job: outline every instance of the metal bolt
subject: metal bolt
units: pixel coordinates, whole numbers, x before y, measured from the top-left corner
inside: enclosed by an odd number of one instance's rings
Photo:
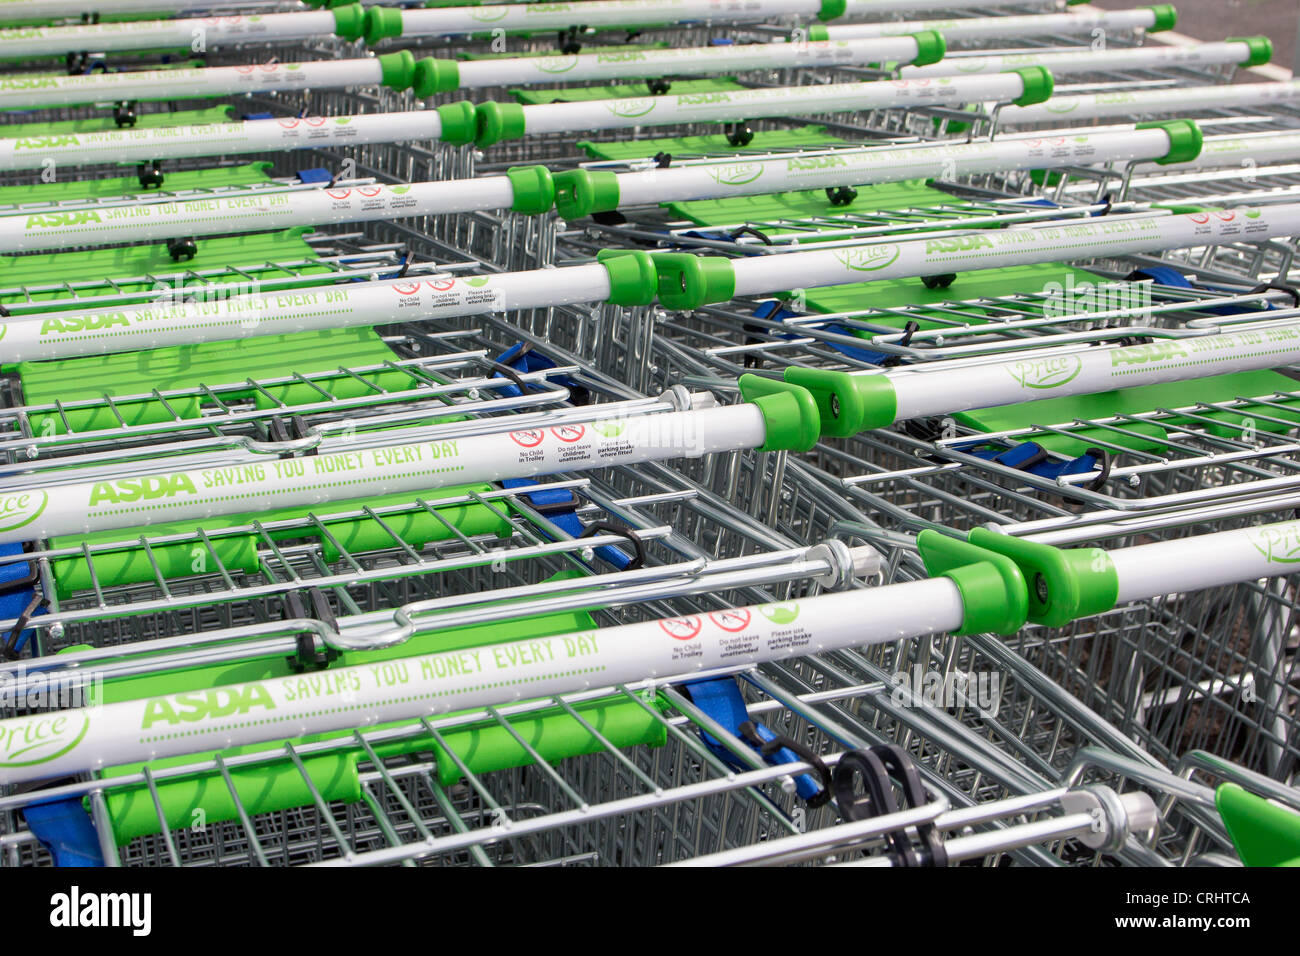
[[[1050,591],[1048,583],[1045,577],[1042,573],[1037,573],[1034,580],[1034,584],[1036,595],[1040,603],[1047,604],[1050,595]]]

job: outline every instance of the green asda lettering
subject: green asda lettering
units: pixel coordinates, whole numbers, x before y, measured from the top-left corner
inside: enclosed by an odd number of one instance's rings
[[[926,253],[945,253],[968,252],[983,248],[993,248],[993,244],[987,237],[974,235],[927,240]]]
[[[25,224],[28,229],[56,228],[81,225],[89,223],[102,223],[101,217],[98,212],[90,210],[36,214],[28,217]]]
[[[199,494],[193,482],[184,472],[170,475],[157,475],[138,478],[129,478],[112,481],[96,482],[92,487],[88,506],[93,507],[102,503],[115,504]]]
[[[80,142],[76,136],[70,135],[52,135],[48,136],[27,137],[16,139],[14,146],[14,150],[59,148],[65,146],[79,146]]]
[[[120,313],[60,317],[52,317],[43,321],[39,334],[43,336],[53,334],[80,333],[90,331],[97,331],[117,327],[129,327],[130,322],[126,314]]]
[[[1124,365],[1140,365],[1174,359],[1186,359],[1188,354],[1181,344],[1174,342],[1157,342],[1118,349],[1112,352],[1112,368]]]
[[[217,688],[209,690],[156,698],[147,701],[141,729],[148,729],[156,724],[163,723],[169,726],[246,714],[255,708],[265,711],[275,709],[275,705],[265,687],[256,684],[243,687]]]

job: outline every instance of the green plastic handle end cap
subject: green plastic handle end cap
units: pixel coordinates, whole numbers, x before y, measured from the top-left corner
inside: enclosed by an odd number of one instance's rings
[[[823,436],[849,437],[863,431],[886,427],[894,423],[897,412],[897,396],[891,381],[883,374],[855,374],[823,369],[791,367],[785,371],[785,380],[806,389],[815,397],[820,413],[820,431]]]
[[[554,176],[556,198],[555,205],[560,216],[566,220],[580,219],[593,213],[617,209],[620,197],[620,190],[617,175],[611,171],[574,169],[561,172]]]
[[[1253,37],[1239,37],[1229,38],[1227,42],[1238,42],[1246,44],[1249,52],[1247,59],[1237,65],[1247,68],[1258,66],[1268,63],[1271,59],[1273,54],[1273,42],[1267,37],[1261,36]]]
[[[381,85],[400,92],[410,88],[414,80],[416,63],[413,55],[407,49],[393,53],[381,55],[377,58],[381,68]]]
[[[786,451],[807,452],[817,444],[820,430],[820,415],[814,397],[804,388],[782,380],[773,379],[746,373],[739,378],[738,383],[742,397],[748,402],[757,406],[764,419],[765,440],[759,451]]]
[[[1063,549],[1017,538],[984,527],[970,531],[967,541],[983,550],[1002,554],[1015,562],[1028,582],[1028,620],[1054,627],[1114,609],[1118,598],[1118,577],[1109,555],[1100,548]]]
[[[925,529],[917,535],[917,547],[929,575],[947,577],[955,583],[961,595],[964,613],[961,627],[952,633],[959,635],[987,633],[1013,634],[1023,626],[1028,618],[1027,589],[1024,576],[1014,561],[1004,555],[990,551],[932,529]]]
[[[735,275],[730,260],[722,257],[705,257],[684,253],[653,253],[658,279],[658,299],[665,307],[675,310],[693,310],[707,303],[725,302],[733,298],[735,287]]]
[[[947,51],[945,38],[938,31],[926,30],[911,35],[917,44],[918,50],[916,57],[912,61],[913,66],[922,66],[937,63],[943,59]]]
[[[1148,7],[1154,14],[1154,23],[1147,28],[1147,32],[1161,32],[1173,29],[1177,23],[1177,12],[1175,6],[1168,4],[1159,4]]]
[[[458,64],[454,61],[425,57],[415,63],[412,87],[417,97],[426,98],[439,93],[455,91],[460,85]]]
[[[821,0],[820,8],[816,18],[824,23],[838,18],[844,15],[847,9],[847,0]]]
[[[797,30],[795,36],[791,37],[792,42],[798,42],[802,41],[811,42],[824,42],[829,40],[830,36],[828,28],[824,25],[820,23],[814,23],[807,26],[804,36],[799,36]]]
[[[481,148],[486,148],[504,140],[521,138],[525,131],[525,115],[521,104],[489,102],[476,106],[476,122],[477,132],[475,142]]]
[[[1243,863],[1250,867],[1300,867],[1300,814],[1283,806],[1255,795],[1235,783],[1224,783],[1216,790],[1215,803],[1229,836]]]
[[[1203,133],[1197,124],[1188,120],[1175,120],[1171,121],[1155,121],[1136,124],[1136,129],[1163,129],[1169,137],[1170,148],[1167,154],[1161,158],[1155,160],[1156,164],[1167,165],[1193,161],[1200,155],[1203,147]]]
[[[365,12],[363,29],[366,43],[373,45],[385,39],[401,36],[403,31],[402,12],[399,8],[383,7],[372,7]]]
[[[547,167],[540,165],[510,167],[506,172],[507,178],[511,181],[514,199],[511,210],[524,215],[537,215],[550,211],[555,202],[555,190],[551,173]]]
[[[632,251],[612,249],[602,249],[597,254],[597,261],[605,267],[609,277],[611,292],[607,302],[624,307],[649,305],[654,301],[657,291],[657,273],[655,264],[649,253],[642,251]]]
[[[359,3],[350,3],[342,6],[334,7],[332,11],[335,21],[335,34],[340,37],[350,42],[358,40],[363,36],[366,17],[366,12]]]
[[[464,145],[474,142],[477,134],[477,126],[476,107],[467,100],[438,106],[435,111],[439,115],[441,127],[439,141],[452,145]]]
[[[1012,101],[1016,106],[1028,106],[1044,102],[1050,98],[1054,90],[1054,79],[1051,73],[1047,68],[1040,66],[1029,66],[1010,71],[1020,76],[1023,82],[1023,91],[1020,97]]]

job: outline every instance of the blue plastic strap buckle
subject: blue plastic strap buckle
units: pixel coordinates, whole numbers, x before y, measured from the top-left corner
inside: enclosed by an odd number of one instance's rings
[[[318,184],[323,183],[328,185],[333,182],[335,178],[333,173],[329,170],[324,168],[311,168],[298,171],[297,177],[302,184]]]
[[[730,676],[694,681],[682,685],[695,706],[721,726],[750,745],[771,766],[803,762],[817,766],[821,781],[811,774],[806,773],[795,775],[796,793],[811,807],[821,806],[831,798],[830,771],[815,753],[794,741],[775,733],[765,726],[751,719],[736,680]],[[740,761],[735,754],[701,727],[698,732],[705,746],[730,768],[738,772],[748,771],[750,767]]]

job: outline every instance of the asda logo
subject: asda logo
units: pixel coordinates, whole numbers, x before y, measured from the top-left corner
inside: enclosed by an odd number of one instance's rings
[[[1178,342],[1156,342],[1152,343],[1121,348],[1112,352],[1112,368],[1124,365],[1141,365],[1176,359],[1185,359],[1189,355]]]
[[[882,244],[860,248],[840,250],[835,253],[836,257],[848,269],[860,272],[870,272],[883,269],[898,259],[901,250],[897,244]]]
[[[1300,563],[1300,523],[1292,522],[1286,524],[1247,529],[1246,534],[1251,543],[1265,558],[1269,563],[1288,564]]]
[[[1080,100],[1067,100],[1057,101],[1049,100],[1044,104],[1047,111],[1057,114],[1063,114],[1068,113],[1076,109],[1079,105]]]
[[[793,623],[799,615],[800,609],[798,603],[780,603],[760,606],[758,610],[766,618],[773,623],[782,626]]]
[[[197,491],[191,479],[184,473],[123,479],[115,481],[96,482],[92,487],[88,506],[93,507],[104,502],[115,504],[175,497],[179,495],[196,495]]]
[[[641,61],[647,59],[646,55],[640,51],[621,51],[615,52],[597,54],[597,63],[616,63]]]
[[[28,492],[14,492],[0,495],[0,532],[9,532],[29,525],[42,513],[48,502],[48,495],[43,491],[32,491]]]
[[[44,713],[22,720],[11,720],[0,723],[0,768],[14,768],[30,766],[48,762],[66,754],[80,743],[89,728],[89,715],[77,712]]]
[[[1075,379],[1081,373],[1082,363],[1079,356],[1058,356],[1041,359],[1015,362],[1008,370],[1012,377],[1024,388],[1037,389],[1052,389],[1063,385]]]
[[[631,98],[611,101],[607,103],[607,109],[614,115],[629,118],[634,118],[648,114],[654,109],[657,101],[653,98]]]
[[[90,223],[100,224],[102,221],[98,212],[90,210],[38,214],[29,216],[26,221],[26,229],[42,229],[78,226]]]
[[[12,90],[19,91],[54,88],[58,86],[57,79],[52,77],[32,77],[28,78],[12,78],[0,80],[0,90]]]
[[[573,9],[573,5],[568,3],[530,3],[526,6],[524,11],[526,15],[557,13],[569,11]]]
[[[217,688],[205,691],[178,694],[173,696],[155,698],[146,702],[141,729],[148,729],[159,723],[172,727],[204,720],[246,715],[255,708],[260,711],[273,710],[275,706],[268,691],[261,685],[254,684],[243,687]]]
[[[124,313],[111,313],[49,318],[43,321],[39,335],[53,334],[78,333],[117,327],[129,327],[130,322]]]
[[[49,149],[67,146],[76,146],[80,145],[78,138],[72,135],[58,135],[56,136],[45,136],[20,138],[15,141],[14,147],[15,151],[29,149]]]
[[[971,235],[928,240],[926,246],[926,254],[968,252],[986,248],[993,249],[993,243],[986,237],[978,235]]]
[[[847,167],[848,163],[843,157],[830,155],[826,156],[801,159],[796,158],[787,160],[787,171],[800,171],[817,170],[838,167]]]
[[[566,56],[550,56],[538,58],[535,65],[538,71],[549,74],[558,74],[572,70],[577,64],[578,60],[576,55],[568,55]]]
[[[730,102],[732,98],[730,94],[725,92],[711,92],[709,93],[684,94],[675,98],[678,106],[705,105],[724,102]]]
[[[713,167],[709,167],[704,171],[720,185],[743,185],[754,181],[760,177],[763,171],[761,164],[755,163],[744,163]]]

